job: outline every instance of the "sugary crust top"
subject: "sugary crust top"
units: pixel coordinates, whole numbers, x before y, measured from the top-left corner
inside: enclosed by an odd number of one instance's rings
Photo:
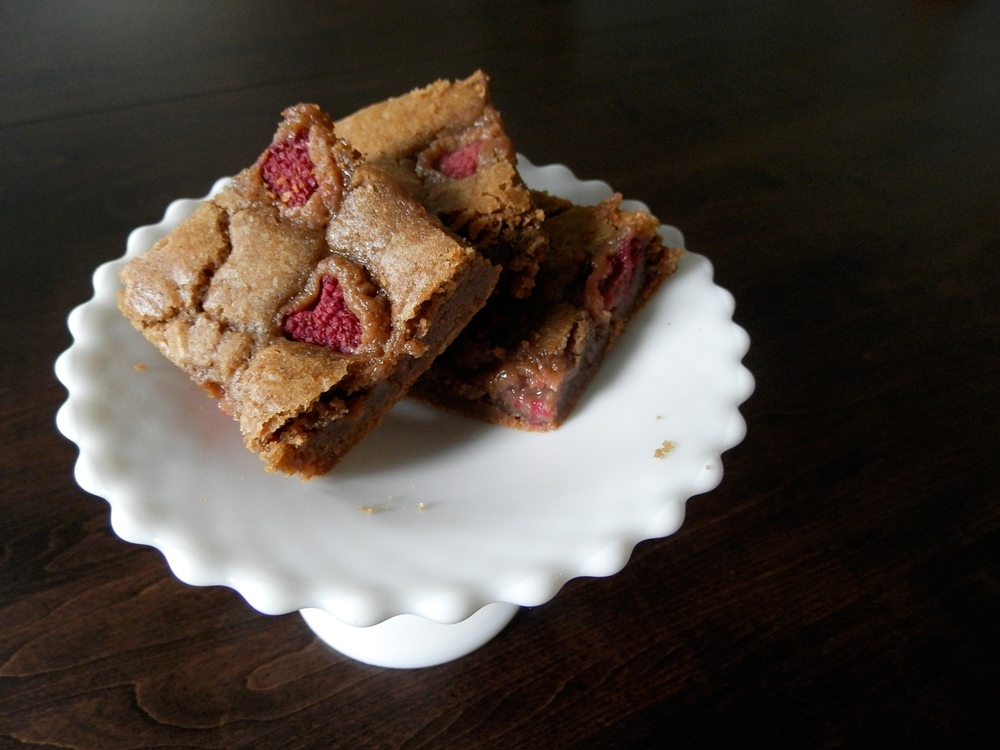
[[[382,171],[367,164],[355,150],[333,135],[332,125],[314,105],[299,105],[287,110],[273,142],[279,144],[305,129],[309,135],[309,153],[319,178],[317,191],[302,205],[286,206],[262,177],[261,165],[267,154],[234,178],[234,185],[198,208],[184,224],[123,270],[122,307],[128,317],[145,324],[163,323],[180,314],[201,312],[232,329],[252,335],[260,344],[279,335],[286,304],[312,283],[318,263],[332,253],[364,268],[389,302],[396,339],[406,335],[410,323],[433,295],[448,291],[457,270],[475,257],[471,248],[449,233]],[[388,347],[402,342],[389,340]]]
[[[412,156],[442,131],[459,129],[470,126],[483,117],[486,107],[490,105],[488,76],[483,71],[478,71],[466,79],[458,81],[439,80],[425,87],[416,89],[407,94],[368,106],[350,116],[337,121],[336,128],[339,135],[348,141],[372,162],[384,167],[391,166],[402,158]]]

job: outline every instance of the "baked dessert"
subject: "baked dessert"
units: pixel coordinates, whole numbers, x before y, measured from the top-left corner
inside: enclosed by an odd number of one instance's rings
[[[547,238],[539,228],[544,215],[532,202],[531,196],[516,170],[516,153],[504,129],[500,113],[491,102],[488,76],[479,70],[467,79],[452,82],[441,80],[407,94],[374,104],[336,122],[336,132],[360,151],[368,160],[392,174],[415,199],[441,218],[448,227],[474,244],[484,256],[503,267],[496,293],[521,298],[530,295],[535,273],[547,246]]]
[[[547,213],[543,226],[552,242],[537,274],[534,292],[527,300],[493,298],[411,389],[410,396],[454,412],[513,427],[537,430],[554,429],[566,419],[625,325],[676,267],[683,250],[664,246],[657,231],[660,222],[645,210],[622,211],[620,194],[595,206],[581,206],[538,192],[533,199]]]
[[[310,477],[326,473],[376,423],[485,303],[496,283],[500,270],[447,230],[390,177],[335,135],[332,120],[314,105],[302,104],[287,109],[270,146],[221,193],[200,205],[185,222],[121,270],[120,309],[137,329],[235,416],[247,447],[260,454],[268,470]]]

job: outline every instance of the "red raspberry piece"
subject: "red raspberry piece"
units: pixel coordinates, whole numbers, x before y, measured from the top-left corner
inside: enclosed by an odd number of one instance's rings
[[[342,289],[336,277],[324,276],[321,280],[321,290],[319,298],[313,308],[292,313],[287,316],[283,324],[283,330],[292,340],[326,346],[342,353],[353,353],[361,343],[362,328],[359,320],[346,305]]]
[[[533,387],[534,382],[530,380],[522,386],[522,390],[513,392],[510,402],[513,412],[521,416],[527,423],[537,426],[545,426],[555,418],[553,401],[556,393],[547,387]]]
[[[290,207],[298,207],[304,205],[315,191],[318,186],[312,170],[313,166],[308,151],[308,131],[301,131],[293,138],[269,147],[261,167],[263,179],[270,189],[283,203]]]
[[[537,398],[530,401],[528,410],[529,422],[536,424],[544,424],[552,420],[554,416],[549,404],[541,398]]]
[[[605,310],[611,311],[624,302],[630,293],[635,275],[642,243],[637,238],[630,238],[621,243],[614,254],[608,260],[608,269],[598,283],[598,289],[604,301]]]
[[[434,163],[434,169],[448,177],[455,179],[460,179],[470,176],[478,170],[478,160],[480,145],[477,141],[468,145],[443,155]]]

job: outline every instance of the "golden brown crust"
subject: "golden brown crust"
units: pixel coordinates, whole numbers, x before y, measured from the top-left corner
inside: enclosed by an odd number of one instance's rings
[[[220,401],[239,423],[247,446],[261,455],[267,469],[309,477],[326,472],[373,426],[484,303],[496,283],[498,271],[415,202],[386,173],[366,163],[354,149],[334,135],[331,120],[312,104],[289,107],[269,149],[219,195],[199,206],[183,224],[122,269],[119,307],[135,326],[167,356]],[[312,309],[324,278],[335,278],[350,319],[359,332],[355,339],[321,345],[294,339],[287,322],[292,314]],[[293,166],[264,167],[279,152]]]
[[[403,158],[413,158],[441,134],[457,132],[472,125],[482,117],[490,101],[488,76],[480,70],[466,79],[452,82],[441,80],[403,95],[370,105],[336,122],[335,128],[339,135],[350,142],[373,164],[385,169],[394,169]]]

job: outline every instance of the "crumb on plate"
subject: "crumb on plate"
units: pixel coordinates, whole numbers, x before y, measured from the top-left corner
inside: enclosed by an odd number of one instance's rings
[[[670,441],[663,441],[662,445],[654,451],[653,456],[656,458],[663,458],[669,453],[674,450],[675,444]]]

